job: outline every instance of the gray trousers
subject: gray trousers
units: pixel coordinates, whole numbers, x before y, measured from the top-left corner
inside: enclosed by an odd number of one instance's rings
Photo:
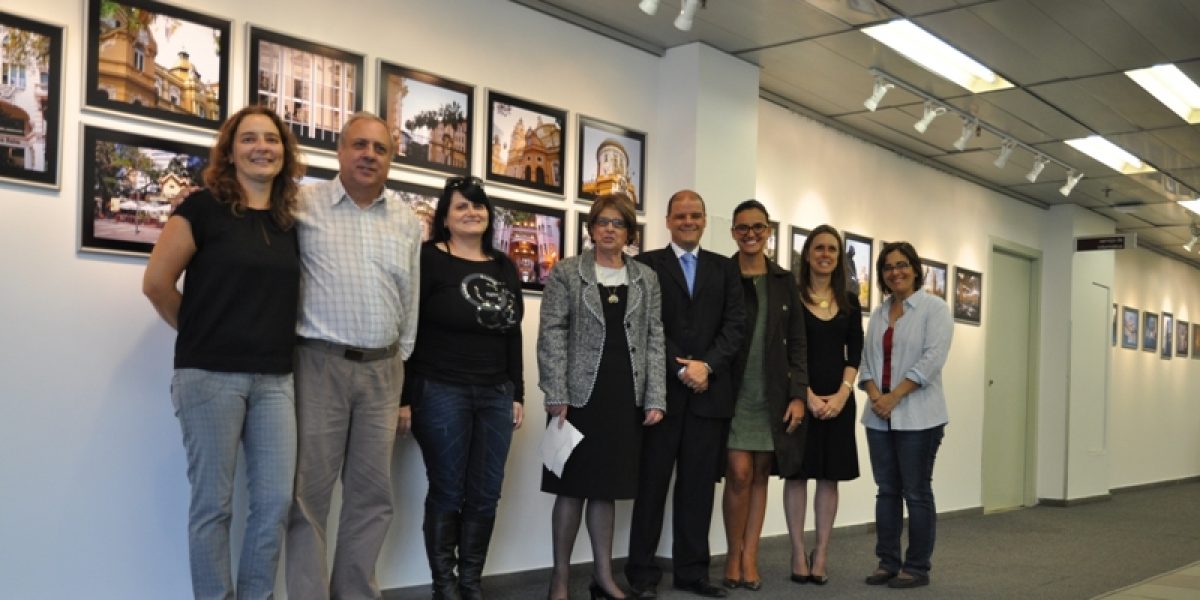
[[[381,596],[374,569],[393,514],[391,491],[391,464],[403,378],[403,363],[399,356],[367,362],[354,362],[319,347],[299,346],[296,353],[295,375],[298,452],[294,500],[289,516],[286,545],[286,581],[290,600],[378,600]],[[334,484],[340,473],[343,485],[342,502],[332,575],[327,565],[326,526]]]

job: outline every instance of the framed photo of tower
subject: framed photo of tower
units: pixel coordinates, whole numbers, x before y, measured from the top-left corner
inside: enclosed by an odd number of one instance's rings
[[[150,0],[89,0],[86,22],[85,105],[92,108],[215,130],[227,117],[231,21]]]
[[[491,200],[495,210],[493,248],[506,254],[517,265],[518,275],[523,289],[529,291],[543,291],[551,270],[564,255],[565,211],[522,202],[497,198],[493,196]]]
[[[488,180],[562,196],[564,191],[563,178],[564,173],[563,150],[567,143],[565,126],[567,111],[542,105],[489,90],[488,95],[488,111],[489,153],[485,175]]]
[[[335,152],[342,127],[352,114],[363,109],[363,91],[364,59],[363,55],[249,26],[249,61],[248,104],[261,104],[274,110],[295,134],[300,145]]]
[[[395,164],[439,171],[453,175],[467,176],[471,173],[474,94],[474,87],[422,71],[386,62],[381,60],[379,64],[378,93],[378,115],[386,121],[397,150],[391,161]]]
[[[0,100],[0,180],[4,180],[53,188],[59,187],[59,166],[62,119],[63,27],[26,19],[0,10],[0,61],[4,68],[4,79],[0,86],[4,93]]]
[[[579,116],[579,137],[577,197],[581,200],[594,200],[597,196],[609,193],[622,192],[630,196],[638,213],[644,213],[645,206],[643,197],[646,150],[646,134],[585,116]]]

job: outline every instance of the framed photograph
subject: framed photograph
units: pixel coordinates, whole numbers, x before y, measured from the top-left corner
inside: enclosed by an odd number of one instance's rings
[[[301,145],[335,152],[342,126],[352,114],[363,109],[363,87],[364,59],[362,55],[250,26],[249,35],[249,64],[248,103],[265,105],[275,111],[291,129]]]
[[[922,258],[921,263],[924,280],[922,289],[945,300],[947,299],[947,281],[948,267],[946,263],[936,261]]]
[[[873,239],[848,232],[844,232],[845,254],[844,258],[848,280],[847,289],[849,293],[857,294],[864,314],[869,314],[871,307],[871,295],[873,268]]]
[[[1138,330],[1139,325],[1138,321],[1139,311],[1135,308],[1126,306],[1122,308],[1121,325],[1121,344],[1122,348],[1136,350],[1138,347]]]
[[[549,107],[489,90],[488,103],[489,158],[486,173],[486,179],[520,187],[559,195],[563,195],[563,150],[566,141],[565,136],[566,111]]]
[[[395,164],[433,170],[455,175],[470,175],[472,162],[472,135],[474,87],[425,72],[382,61],[379,65],[378,94],[378,114],[387,124],[396,146],[396,153],[392,160]]]
[[[1174,336],[1174,327],[1173,314],[1166,312],[1162,312],[1161,315],[1162,328],[1160,337],[1161,341],[1161,350],[1160,357],[1169,360],[1172,355],[1172,344]]]
[[[1175,337],[1175,350],[1176,356],[1186,358],[1188,355],[1189,344],[1188,346],[1189,323],[1185,321],[1179,320],[1176,322]]]
[[[496,210],[494,229],[494,248],[508,255],[516,265],[523,290],[542,291],[551,270],[563,256],[565,211],[509,200],[492,197],[492,202]]]
[[[26,19],[0,10],[0,63],[4,64],[0,84],[0,180],[10,181],[52,188],[59,187],[59,168],[62,119],[63,27]]]
[[[427,241],[431,238],[433,218],[442,190],[431,186],[426,186],[398,180],[388,179],[384,185],[396,192],[406,204],[408,204],[417,216],[421,224],[422,242]]]
[[[231,21],[222,19],[151,0],[88,0],[85,75],[85,103],[88,107],[215,130],[227,118]]]
[[[593,247],[587,225],[587,212],[577,212],[577,221],[576,254],[582,253],[585,250]],[[641,253],[644,248],[644,243],[645,225],[642,223],[637,223],[634,230],[636,233],[636,241],[626,245],[623,251],[627,256],[634,257]]]
[[[83,133],[80,250],[87,251],[140,255],[149,255],[167,220],[192,187],[202,185],[202,174],[209,156],[209,148],[170,140],[86,126]]]
[[[966,324],[981,325],[982,274],[971,270],[955,266],[955,294],[953,312],[955,320]]]
[[[1193,322],[1191,326],[1191,358],[1194,359],[1200,360],[1200,323]]]
[[[338,175],[338,171],[334,169],[310,166],[306,166],[305,175],[297,182],[302,185],[312,183],[317,183],[329,181]]]
[[[779,237],[780,223],[777,221],[773,221],[769,220],[768,223],[770,227],[770,234],[766,244],[766,248],[765,252],[767,257],[773,261],[777,260],[780,236]]]
[[[1144,351],[1153,352],[1157,351],[1158,345],[1158,327],[1159,319],[1158,315],[1147,311],[1142,314],[1142,348]]]
[[[623,192],[633,199],[638,213],[643,213],[645,208],[643,197],[646,149],[646,134],[585,116],[579,116],[578,188],[577,197],[582,200],[593,200],[598,196],[610,193]]]
[[[790,264],[792,273],[797,283],[800,284],[800,278],[803,247],[812,230],[793,226],[790,228],[791,240],[791,255]]]

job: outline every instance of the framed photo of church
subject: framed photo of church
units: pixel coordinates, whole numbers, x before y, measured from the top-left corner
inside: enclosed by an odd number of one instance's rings
[[[565,111],[489,90],[487,129],[489,133],[486,179],[531,190],[546,192],[560,196],[564,193],[564,148],[568,142],[565,127],[567,115]]]
[[[227,118],[231,21],[150,0],[87,0],[84,104],[90,108],[215,130]]]
[[[249,26],[248,104],[261,104],[274,110],[294,133],[299,145],[336,152],[338,138],[345,122],[356,112],[363,110],[363,85],[365,60],[363,55],[255,27]]]
[[[497,198],[492,195],[491,199],[495,210],[493,247],[507,255],[515,263],[523,290],[531,291],[542,291],[552,269],[564,255],[565,250],[564,241],[565,211],[517,201]]]
[[[396,147],[392,162],[399,165],[428,169],[454,175],[466,176],[471,174],[474,94],[474,87],[422,71],[389,63],[381,60],[379,66],[377,114],[386,121]]]
[[[81,193],[81,228],[79,249],[83,251],[120,254],[149,255],[169,217],[194,187],[202,185],[202,174],[209,157],[209,148],[177,141],[88,126],[83,131]]]
[[[0,11],[0,62],[4,66],[3,78],[0,82],[0,180],[58,189],[62,119],[63,28]]]
[[[577,199],[590,201],[603,194],[622,192],[631,197],[638,213],[644,213],[645,206],[643,197],[646,149],[646,134],[585,116],[579,116],[579,137]]]

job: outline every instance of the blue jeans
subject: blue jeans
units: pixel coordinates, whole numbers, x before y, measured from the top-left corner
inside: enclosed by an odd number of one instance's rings
[[[931,568],[930,561],[936,537],[936,512],[931,480],[936,454],[944,434],[944,424],[930,429],[911,431],[867,429],[867,439],[874,478],[878,488],[876,504],[877,555],[880,568],[895,573],[901,570],[915,575],[926,576]],[[901,561],[901,536],[903,525],[903,509],[906,504],[909,516],[909,542],[903,563]]]
[[[471,516],[494,517],[500,496],[505,464],[513,432],[513,383],[485,386],[463,385],[435,381],[414,375],[417,390],[412,401],[412,430],[423,454],[429,486],[424,508],[427,514],[458,512]]]
[[[293,380],[292,374],[265,374],[214,372],[196,369],[176,369],[171,384],[172,401],[182,429],[191,487],[188,534],[191,574],[195,598],[225,600],[235,598],[231,580],[230,531],[233,489],[239,441],[244,449],[250,506],[238,569],[236,593],[237,599],[267,599],[273,597],[276,572],[292,495],[297,445]]]

